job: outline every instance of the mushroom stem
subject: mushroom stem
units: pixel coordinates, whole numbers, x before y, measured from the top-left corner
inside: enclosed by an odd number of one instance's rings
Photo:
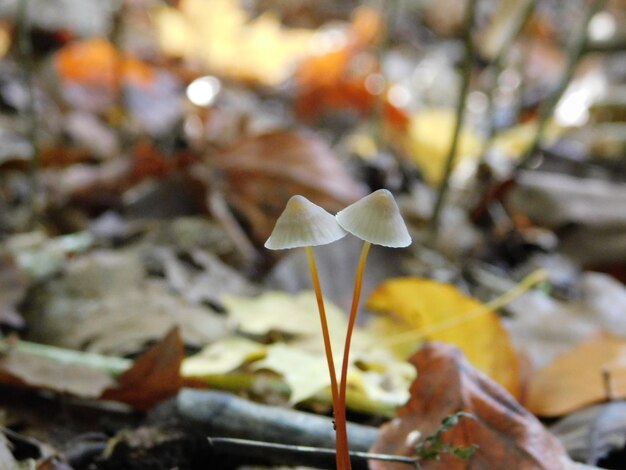
[[[312,246],[306,246],[305,249],[311,274],[312,281],[317,301],[321,324],[325,350],[331,384],[331,389],[336,431],[336,464],[338,470],[346,470],[349,466],[349,451],[347,443],[347,434],[345,418],[345,412],[341,412],[337,379],[333,357],[330,337],[323,298]]]
[[[360,257],[356,273],[355,280],[352,303],[344,346],[344,351],[342,364],[341,377],[339,388],[339,399],[338,414],[341,413],[341,417],[336,416],[337,426],[337,432],[338,436],[343,431],[346,435],[346,449],[348,449],[348,445],[347,430],[340,431],[340,423],[345,429],[346,423],[346,403],[347,375],[349,360],[349,355],[352,335],[356,320],[361,291],[364,270],[371,243],[366,241],[363,246]],[[348,453],[348,469],[351,468]]]

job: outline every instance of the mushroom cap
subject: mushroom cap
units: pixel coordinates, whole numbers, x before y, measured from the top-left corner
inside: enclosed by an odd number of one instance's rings
[[[346,233],[339,225],[334,216],[301,195],[295,195],[290,198],[283,212],[279,217],[270,236],[265,243],[265,247],[273,250],[322,245],[330,243],[344,237]]]
[[[373,244],[394,248],[407,247],[412,241],[398,207],[392,194],[387,189],[380,189],[368,195],[337,213],[336,218],[340,226],[357,237]]]

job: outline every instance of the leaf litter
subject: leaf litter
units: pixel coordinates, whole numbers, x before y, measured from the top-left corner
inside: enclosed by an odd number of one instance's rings
[[[364,284],[371,303],[361,311],[348,372],[348,404],[352,418],[379,424],[397,409],[401,417],[381,427],[381,449],[412,455],[440,439],[444,450],[480,447],[465,461],[444,453],[439,461],[419,461],[423,468],[558,467],[570,465],[560,444],[492,378],[538,415],[564,418],[553,429],[575,459],[620,467],[609,453],[620,450],[625,295],[622,142],[619,138],[623,75],[597,25],[622,26],[623,14],[610,3],[589,23],[588,48],[598,51],[570,76],[560,74],[576,51],[576,31],[565,39],[561,24],[583,24],[587,10],[506,2],[484,8],[472,32],[480,59],[474,64],[456,158],[446,162],[458,119],[454,112],[460,80],[462,6],[455,0],[435,5],[397,5],[380,10],[321,2],[166,2],[35,2],[25,14],[17,1],[0,7],[0,128],[0,238],[4,246],[0,259],[0,380],[2,388],[64,401],[67,413],[81,400],[110,420],[115,401],[141,411],[168,406],[181,387],[223,388],[249,398],[329,414],[330,395],[315,304],[302,257],[268,253],[260,248],[289,197],[299,193],[334,213],[375,189],[386,188],[397,194],[416,245],[399,253],[373,249]],[[123,468],[139,455],[157,455],[160,444],[175,453],[189,443],[188,430],[142,427],[129,434],[108,429],[96,446],[116,448],[111,454],[84,456],[75,442],[63,446],[50,422],[37,444],[29,440],[29,419],[19,419],[0,433],[0,465],[81,466],[83,457],[98,468]],[[318,251],[335,355],[340,357],[357,251],[348,240]],[[451,183],[439,227],[431,226],[436,192]],[[547,270],[546,279],[531,286],[523,277],[538,267]],[[58,448],[24,456],[22,448],[40,448],[49,440]],[[191,85],[212,85],[199,100]],[[460,410],[475,415],[455,421],[450,415]],[[458,352],[433,340],[460,346],[468,361]],[[396,464],[370,462],[371,468],[391,468]],[[442,182],[448,162],[453,176]],[[442,420],[451,425],[438,435]]]

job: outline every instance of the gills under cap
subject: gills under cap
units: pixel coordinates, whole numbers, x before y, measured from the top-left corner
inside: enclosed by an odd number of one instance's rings
[[[380,189],[363,198],[339,212],[336,216],[337,221],[343,229],[364,240],[373,244],[395,248],[407,247],[412,241],[393,195],[387,189]]]
[[[270,236],[265,243],[266,248],[275,250],[328,244],[344,237],[346,233],[340,226],[334,216],[301,195],[295,195],[290,198],[283,212],[278,219]]]

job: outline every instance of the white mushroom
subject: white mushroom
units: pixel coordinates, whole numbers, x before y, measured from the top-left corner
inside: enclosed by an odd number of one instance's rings
[[[339,386],[339,410],[345,410],[347,381],[347,374],[351,339],[356,319],[361,292],[363,275],[367,257],[371,244],[375,244],[394,248],[407,247],[412,241],[394,198],[388,190],[382,189],[374,192],[342,210],[336,216],[337,221],[342,228],[365,241],[364,243],[356,272],[352,303],[344,347],[341,376]],[[346,421],[342,421],[342,426]]]
[[[337,221],[342,228],[366,242],[387,247],[398,248],[409,246],[412,241],[395,200],[390,192],[385,189],[381,189],[363,198],[339,212],[336,216]]]
[[[343,238],[346,234],[332,215],[303,196],[295,195],[290,198],[283,212],[279,217],[271,234],[265,244],[266,248],[274,250],[324,245]]]
[[[346,470],[350,468],[345,419],[345,410],[341,411],[339,407],[339,388],[337,380],[324,304],[313,251],[314,246],[324,245],[343,238],[347,233],[340,226],[334,216],[301,195],[295,195],[290,198],[283,212],[279,217],[271,234],[265,244],[266,248],[274,250],[304,247],[306,252],[319,312],[330,379],[333,404],[337,426],[337,469]]]

